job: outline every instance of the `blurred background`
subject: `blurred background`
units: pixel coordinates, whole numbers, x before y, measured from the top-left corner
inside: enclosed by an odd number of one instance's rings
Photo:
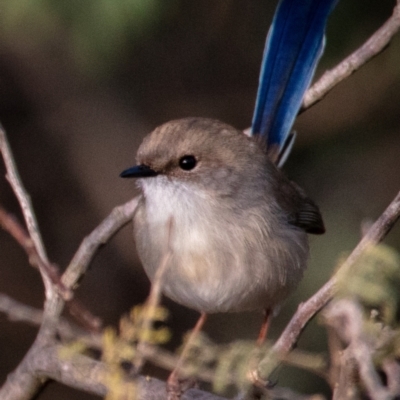
[[[266,34],[277,2],[253,0],[200,0],[195,2],[152,0],[2,0],[0,7],[0,119],[7,131],[23,181],[31,196],[50,258],[63,269],[69,262],[81,241],[113,208],[137,194],[134,183],[117,177],[121,171],[134,163],[136,150],[142,138],[156,126],[171,119],[188,116],[216,117],[243,130],[250,125],[257,87],[259,70]],[[315,292],[332,274],[339,258],[351,250],[360,238],[362,224],[378,217],[400,188],[400,38],[399,34],[385,51],[336,88],[321,102],[299,117],[295,127],[299,134],[293,153],[285,167],[286,172],[319,204],[325,219],[327,234],[311,238],[311,258],[308,270],[300,286],[287,302],[273,324],[270,339],[276,339],[299,303]],[[137,259],[129,225],[99,252],[77,293],[78,298],[108,325],[115,325],[122,314],[145,299],[149,289],[149,283]],[[395,0],[342,0],[330,19],[326,50],[317,72],[317,77],[360,46],[391,14]],[[38,273],[29,266],[25,254],[6,233],[0,230],[0,291],[39,309],[43,303],[43,287]],[[2,382],[21,359],[34,339],[37,328],[9,321],[0,314],[0,375]],[[236,339],[255,339],[262,319],[261,314],[213,315],[206,325],[205,331],[216,343],[226,343]],[[323,392],[329,396],[328,387],[321,379],[299,370],[284,367],[277,376],[278,384],[305,393]],[[180,343],[182,333],[191,328],[197,318],[197,313],[165,300],[171,314],[168,324],[174,334],[169,349]],[[298,347],[312,351],[326,352],[326,333],[316,318],[303,335]],[[63,399],[89,400],[96,397],[50,382],[38,396],[38,400]],[[0,203],[21,218],[18,205],[4,177],[4,167],[0,162]],[[400,229],[397,225],[385,242],[400,250]]]

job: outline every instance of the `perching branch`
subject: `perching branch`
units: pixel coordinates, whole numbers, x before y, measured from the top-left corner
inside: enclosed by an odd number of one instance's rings
[[[307,324],[321,308],[325,306],[333,297],[338,279],[338,274],[342,273],[352,267],[369,246],[377,245],[389,232],[400,216],[400,191],[384,212],[372,226],[350,255],[335,274],[320,290],[304,303],[300,304],[296,312],[276,343],[274,345],[272,349],[272,354],[279,359],[284,359],[294,346],[303,330]],[[259,369],[261,377],[269,376],[271,365],[270,358],[271,354],[269,354],[259,363]]]
[[[92,359],[86,356],[79,354],[67,350],[60,345],[50,344],[30,354],[29,363],[27,363],[25,373],[34,375],[40,370],[40,376],[52,379],[73,388],[95,394],[103,397],[108,393],[107,381],[111,372],[104,363]],[[155,400],[165,398],[165,383],[157,379],[143,376],[138,376],[118,383],[122,386],[122,392],[128,393],[134,390],[137,395],[136,400]],[[196,389],[190,389],[182,396],[182,400],[224,400],[222,397],[203,391]],[[32,393],[27,395],[18,386],[19,381],[15,381],[15,385],[12,385],[12,393],[8,392],[0,391],[2,400],[26,400],[31,398]],[[11,382],[7,382],[9,387],[11,388]]]
[[[18,301],[4,294],[0,294],[0,312],[6,315],[10,321],[21,322],[29,324],[36,327],[41,325],[43,318],[43,311],[29,306]],[[94,332],[89,333],[73,323],[61,317],[57,325],[57,334],[62,340],[62,342],[78,342],[92,349],[101,351],[103,344],[102,333]],[[148,344],[140,349],[141,354],[145,359],[153,364],[166,370],[173,370],[178,360],[179,356],[163,349],[158,346]],[[211,369],[199,371],[197,377],[206,382],[212,382],[215,377],[215,373]],[[304,356],[310,358],[308,354]]]
[[[24,373],[35,375],[39,371],[47,377],[74,388],[102,396],[107,393],[106,381],[105,377],[108,372],[106,364],[98,362],[55,343],[31,354]],[[34,308],[21,303],[3,294],[0,294],[0,312],[6,314],[10,320],[29,323],[34,326],[40,325],[43,317],[43,311]],[[88,334],[78,327],[61,318],[57,326],[57,334],[68,342],[77,341],[95,349],[101,349],[102,343],[101,334]],[[138,399],[159,399],[165,397],[165,383],[157,379],[141,376],[127,377],[125,384],[137,384],[140,391]],[[153,346],[147,346],[144,350],[144,356],[149,360],[168,369],[173,369],[178,357]],[[17,384],[11,384],[19,380],[10,378],[7,383],[7,391],[0,389],[1,400],[29,399],[33,392],[29,391],[26,395],[26,389],[22,390]],[[195,389],[190,389],[181,399],[223,400],[223,398],[212,394]],[[207,380],[211,380],[209,375]]]
[[[318,81],[308,89],[304,97],[301,112],[304,111],[323,99],[327,93],[333,89],[337,85],[385,49],[389,44],[394,35],[397,33],[400,27],[400,1],[398,0],[394,9],[392,15],[364,44],[330,71],[326,71]]]

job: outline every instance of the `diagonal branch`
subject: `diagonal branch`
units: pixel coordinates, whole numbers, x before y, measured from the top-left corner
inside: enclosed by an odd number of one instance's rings
[[[30,264],[34,267],[44,272],[57,292],[67,303],[70,313],[76,317],[84,326],[93,331],[97,330],[101,326],[101,321],[90,313],[78,300],[74,299],[72,291],[63,284],[60,278],[58,268],[54,265],[43,260],[38,253],[36,248],[33,242],[24,228],[19,224],[17,220],[8,213],[0,206],[0,226],[10,234],[26,252]]]
[[[325,306],[333,297],[337,281],[338,273],[351,268],[365,251],[370,246],[379,243],[389,232],[400,216],[400,191],[384,212],[372,226],[350,255],[335,274],[320,290],[304,303],[300,304],[296,312],[272,349],[272,354],[280,359],[284,359],[293,348],[297,341],[301,333],[307,324],[321,308]],[[271,352],[261,361],[258,368],[262,377],[268,376],[271,371]]]
[[[41,271],[44,271],[46,275],[50,280],[53,285],[57,286],[57,289],[64,299],[68,300],[72,298],[72,292],[62,285],[58,276],[57,267],[43,260],[41,256],[38,253],[37,249],[29,235],[21,224],[0,205],[0,226],[12,236],[23,249],[26,253],[30,264],[34,267]]]
[[[304,111],[323,99],[326,94],[342,81],[348,77],[358,69],[384,50],[388,45],[393,37],[398,31],[400,27],[400,1],[398,0],[394,9],[392,15],[364,44],[353,53],[341,62],[333,69],[324,73],[320,79],[311,87],[307,91],[303,99],[303,104],[300,112]]]
[[[5,130],[0,123],[0,150],[2,154],[7,173],[6,177],[10,184],[18,200],[23,214],[30,237],[37,252],[42,260],[47,264],[49,264],[49,262],[38,225],[30,197],[25,188],[19,175],[15,160],[8,142]],[[46,294],[46,298],[50,298],[53,290],[54,289],[51,282],[51,278],[47,276],[47,269],[42,269],[38,266],[45,286]]]
[[[99,248],[110,240],[112,236],[118,232],[121,228],[132,220],[135,211],[140,198],[138,195],[137,197],[120,206],[115,207],[109,215],[86,237],[85,237],[66,270],[61,279],[62,282],[66,287],[71,289],[75,287],[80,279],[84,274],[93,258]]]

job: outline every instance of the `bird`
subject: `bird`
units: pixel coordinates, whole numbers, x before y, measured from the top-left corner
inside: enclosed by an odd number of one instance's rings
[[[154,281],[168,249],[170,254],[162,282],[162,292],[175,302],[200,312],[200,317],[193,332],[201,329],[208,314],[257,310],[264,310],[264,318],[257,341],[263,343],[272,316],[276,315],[284,301],[300,282],[307,265],[309,250],[307,234],[323,234],[325,229],[319,208],[298,185],[288,179],[281,169],[293,145],[295,137],[292,127],[325,45],[325,26],[337,0],[280,0],[266,40],[251,130],[244,132],[216,119],[197,117],[189,117],[166,122],[146,136],[137,151],[135,165],[123,171],[120,176],[124,178],[135,178],[142,193],[133,220],[134,237],[138,254],[150,281]],[[168,379],[170,400],[179,398],[178,365]]]
[[[164,294],[178,303],[203,313],[236,312],[263,308],[273,313],[297,286],[307,265],[308,247],[307,233],[322,234],[325,230],[319,209],[300,187],[289,180],[280,168],[293,143],[295,135],[290,131],[299,110],[304,93],[309,85],[324,47],[324,32],[328,17],[338,0],[280,0],[266,42],[255,109],[250,133],[246,135],[240,130],[214,119],[194,117],[184,118],[165,123],[145,137],[137,152],[136,165],[123,171],[120,176],[124,178],[136,178],[142,195],[133,219],[135,241],[139,257],[149,278],[153,279],[164,255],[167,240],[172,254],[163,283]],[[171,217],[173,221],[173,231],[170,236],[165,226]]]
[[[137,156],[138,166],[124,172],[123,176],[137,176],[142,195],[134,217],[134,236],[139,256],[150,279],[153,280],[165,254],[166,242],[170,240],[171,257],[167,271],[163,279],[163,291],[168,298],[200,312],[211,313],[254,310],[261,307],[271,309],[280,304],[301,279],[308,257],[307,232],[323,233],[323,223],[317,206],[271,162],[262,144],[238,130],[217,120],[202,118],[185,118],[163,124],[146,137],[139,148]],[[171,216],[173,220],[173,230],[170,236],[166,227]]]

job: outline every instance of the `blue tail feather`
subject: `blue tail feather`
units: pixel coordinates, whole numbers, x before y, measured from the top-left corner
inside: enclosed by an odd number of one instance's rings
[[[267,149],[278,149],[278,153],[284,147],[297,114],[300,108],[303,96],[309,85],[324,47],[324,33],[327,19],[338,0],[281,0],[276,11],[266,42],[255,109],[253,117],[251,135],[260,135],[267,144]]]

